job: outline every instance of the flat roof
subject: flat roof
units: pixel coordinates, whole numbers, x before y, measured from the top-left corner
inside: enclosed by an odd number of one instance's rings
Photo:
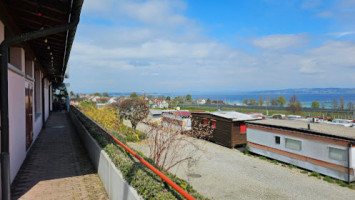
[[[279,128],[292,129],[300,131],[311,134],[321,135],[333,137],[343,139],[355,141],[355,128],[350,127],[346,127],[342,125],[331,124],[325,123],[319,122],[321,123],[311,123],[309,121],[303,120],[282,120],[272,119],[268,119],[266,120],[262,120],[247,122],[251,124],[261,125]],[[310,123],[310,129],[309,131],[308,129],[308,123]]]
[[[210,112],[200,113],[203,114],[208,114],[232,120],[233,121],[245,121],[252,120],[256,120],[259,118],[255,118],[250,115],[234,111],[218,111],[214,112]]]

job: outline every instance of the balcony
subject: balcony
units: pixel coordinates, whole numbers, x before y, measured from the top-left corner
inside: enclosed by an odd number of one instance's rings
[[[11,199],[108,199],[107,195],[99,177],[93,165],[92,165],[85,149],[82,145],[74,127],[67,113],[65,112],[52,112],[46,124],[31,148],[21,168],[11,186]]]

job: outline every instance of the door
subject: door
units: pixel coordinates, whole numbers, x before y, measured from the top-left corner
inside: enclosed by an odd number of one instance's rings
[[[28,150],[28,149],[32,143],[33,137],[33,83],[26,81],[25,84],[25,98],[26,116],[26,150]]]

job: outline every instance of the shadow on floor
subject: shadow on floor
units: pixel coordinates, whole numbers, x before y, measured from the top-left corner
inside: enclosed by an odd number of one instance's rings
[[[79,176],[96,173],[94,168],[90,161],[85,149],[81,143],[73,125],[67,113],[63,112],[53,112],[46,123],[46,127],[41,131],[37,139],[31,148],[21,168],[11,186],[11,195],[12,199],[17,199],[25,194],[40,182],[56,179]]]

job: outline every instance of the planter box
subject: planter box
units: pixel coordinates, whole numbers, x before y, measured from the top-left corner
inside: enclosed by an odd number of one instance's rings
[[[139,196],[136,190],[126,182],[121,173],[112,162],[108,155],[104,151],[86,129],[84,126],[71,110],[69,114],[80,138],[85,147],[92,162],[92,163],[97,171],[101,180],[110,199],[119,200],[123,199],[126,200],[131,200],[144,199]]]

